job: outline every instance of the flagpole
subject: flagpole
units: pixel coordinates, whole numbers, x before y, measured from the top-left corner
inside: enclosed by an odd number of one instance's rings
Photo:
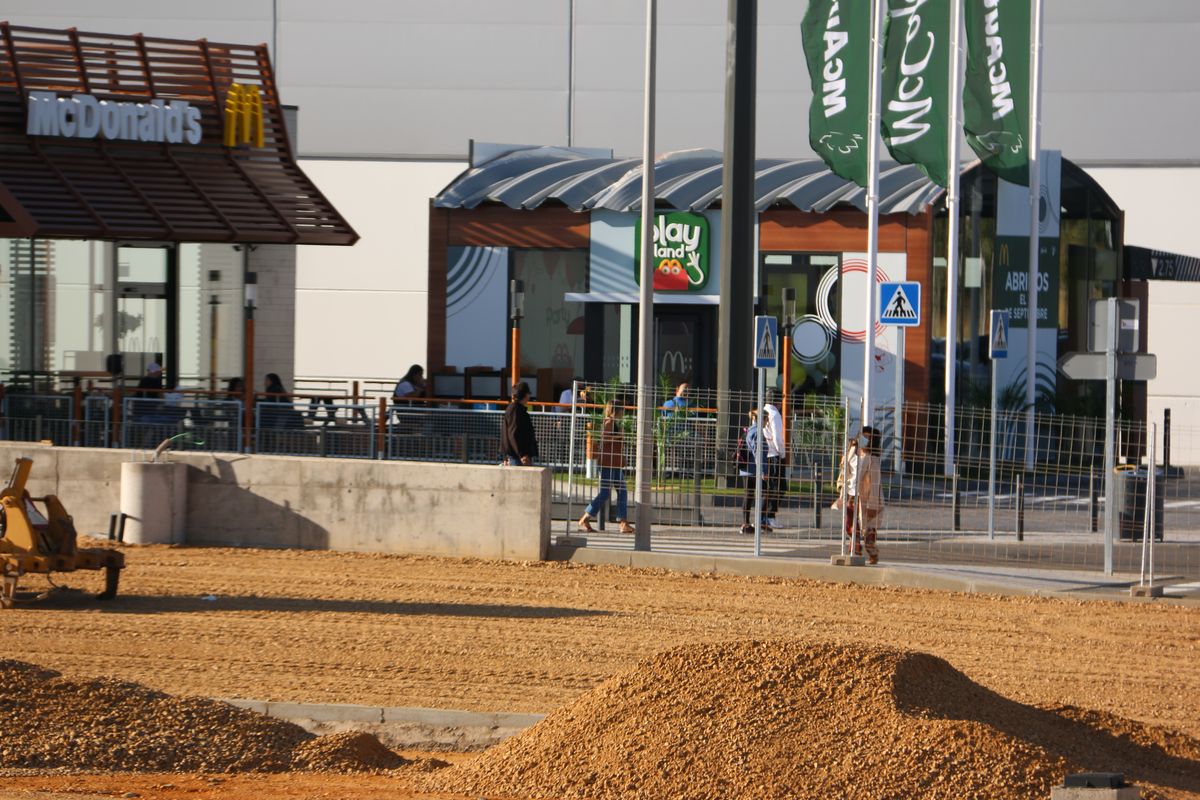
[[[880,128],[882,83],[881,79],[885,0],[872,0],[872,21],[868,131],[868,160],[869,164],[867,198],[869,223],[868,230],[868,263],[867,276],[863,379],[863,401],[862,422],[864,426],[872,424],[871,379],[874,364],[876,303],[876,283],[878,254],[879,214],[878,203],[881,132]]]
[[[944,473],[947,477],[953,475],[955,461],[956,389],[958,319],[959,208],[960,110],[961,98],[960,76],[961,62],[960,37],[962,0],[951,0],[950,72],[949,81],[948,185],[946,198],[947,218],[947,277],[945,367],[944,376],[945,400]]]
[[[1030,99],[1029,185],[1030,221],[1028,282],[1027,289],[1027,352],[1025,462],[1026,471],[1032,471],[1035,461],[1034,404],[1036,400],[1037,356],[1037,326],[1040,241],[1039,236],[1040,210],[1040,136],[1042,20],[1042,0],[1032,0],[1030,71]],[[1048,298],[1048,302],[1056,302],[1056,298]]]
[[[652,468],[653,446],[651,439],[654,408],[653,387],[653,317],[653,242],[655,198],[654,186],[656,5],[657,0],[646,0],[646,25],[644,121],[643,180],[641,204],[641,275],[639,301],[639,355],[638,364],[635,497],[636,521],[634,540],[634,550],[650,550],[652,517],[650,480]]]

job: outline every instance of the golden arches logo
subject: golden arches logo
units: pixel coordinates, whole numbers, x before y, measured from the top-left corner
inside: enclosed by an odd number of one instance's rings
[[[257,86],[233,83],[226,95],[224,110],[224,146],[233,147],[241,143],[253,143],[256,148],[264,148],[264,131],[262,98]]]

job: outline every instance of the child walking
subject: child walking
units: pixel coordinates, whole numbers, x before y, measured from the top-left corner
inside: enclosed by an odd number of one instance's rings
[[[596,456],[600,474],[599,491],[586,508],[578,523],[579,530],[594,532],[590,522],[600,511],[609,498],[610,490],[615,489],[617,498],[617,516],[620,533],[629,534],[634,533],[634,527],[627,522],[627,490],[624,473],[624,435],[620,424],[624,414],[624,406],[621,401],[613,399],[606,402],[598,449]]]

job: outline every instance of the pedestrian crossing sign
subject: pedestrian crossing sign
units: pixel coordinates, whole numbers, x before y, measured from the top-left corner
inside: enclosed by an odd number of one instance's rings
[[[992,310],[991,317],[989,347],[989,355],[990,359],[1006,358],[1008,350],[1009,330],[1009,310]]]
[[[778,350],[777,319],[772,316],[755,316],[754,352],[754,368],[759,369],[773,369],[778,367]]]
[[[920,322],[920,283],[915,281],[904,282],[884,282],[879,285],[879,322],[884,325],[901,326],[918,326]]]

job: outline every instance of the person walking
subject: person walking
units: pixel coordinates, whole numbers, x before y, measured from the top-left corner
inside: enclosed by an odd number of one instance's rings
[[[538,445],[532,420],[527,409],[527,404],[531,394],[531,390],[527,382],[520,382],[513,389],[512,398],[503,415],[502,444],[502,458],[506,464],[514,466],[531,466],[538,457]]]
[[[578,522],[579,529],[588,532],[595,532],[590,522],[599,513],[609,498],[611,490],[615,489],[617,500],[617,517],[620,533],[633,534],[635,529],[627,522],[627,490],[624,472],[624,434],[621,426],[624,415],[624,403],[611,398],[606,404],[600,435],[597,457],[600,472],[599,491],[587,506]]]
[[[850,441],[841,461],[841,469],[837,482],[838,498],[832,506],[834,510],[841,510],[843,497],[845,501],[844,517],[845,521],[844,536],[851,540],[853,555],[862,555],[864,548],[870,564],[878,564],[877,528],[882,518],[883,509],[880,465],[877,455],[879,448],[880,436],[877,430],[870,426],[865,426],[859,435]]]
[[[756,408],[748,412],[750,424],[743,429],[742,440],[738,454],[739,475],[744,478],[743,515],[743,522],[740,533],[750,535],[754,534],[755,529],[751,521],[751,513],[755,505],[757,466],[756,458],[758,438],[761,431],[760,416]],[[760,519],[762,533],[770,533],[773,529],[765,519]]]
[[[777,518],[786,480],[786,449],[783,417],[777,405],[776,391],[772,389],[763,408],[765,418],[762,422],[762,430],[765,458],[764,471],[764,511],[766,523],[772,528],[779,528]]]

